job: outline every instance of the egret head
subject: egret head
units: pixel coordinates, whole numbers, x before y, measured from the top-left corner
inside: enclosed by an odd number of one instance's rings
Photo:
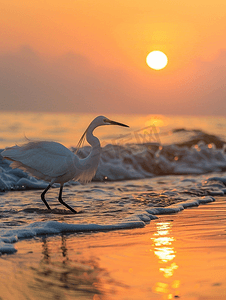
[[[125,127],[129,127],[129,126],[122,123],[116,122],[111,120],[104,116],[100,116],[96,117],[92,123],[94,122],[96,126],[109,125],[116,125]]]
[[[125,127],[129,127],[129,126],[122,123],[116,122],[109,119],[104,116],[98,116],[92,121],[82,136],[78,143],[76,153],[76,155],[79,149],[82,145],[84,141],[86,134],[91,131],[91,132],[97,127],[105,125],[116,125]]]

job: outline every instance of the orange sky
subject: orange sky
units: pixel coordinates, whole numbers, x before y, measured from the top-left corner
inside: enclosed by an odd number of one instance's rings
[[[55,111],[76,112],[150,113],[203,114],[216,114],[225,115],[226,103],[225,77],[226,73],[226,0],[192,0],[188,1],[168,0],[151,1],[147,0],[117,0],[113,1],[99,0],[35,0],[11,1],[0,0],[1,17],[0,22],[0,81],[1,110]],[[145,63],[146,55],[153,50],[163,50],[169,58],[169,64],[164,70],[158,71],[151,70]]]

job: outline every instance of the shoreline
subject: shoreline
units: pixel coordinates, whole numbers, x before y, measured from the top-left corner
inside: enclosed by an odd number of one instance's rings
[[[128,299],[134,300],[139,299],[207,299],[222,300],[226,298],[226,281],[225,277],[226,261],[226,221],[225,217],[226,201],[225,197],[215,197],[216,201],[199,207],[189,208],[176,214],[164,215],[159,215],[157,220],[153,220],[143,228],[106,232],[79,234],[73,234],[19,241],[17,245],[18,253],[11,255],[1,255],[0,262],[1,281],[0,286],[0,300],[47,299],[91,299],[95,300]]]

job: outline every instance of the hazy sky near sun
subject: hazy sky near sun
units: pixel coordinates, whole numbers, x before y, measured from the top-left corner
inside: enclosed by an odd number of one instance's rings
[[[226,115],[226,10],[226,0],[191,0],[187,1],[175,0],[116,0],[112,1],[100,0],[12,0],[8,1],[0,0],[0,111],[32,111],[65,112],[125,113],[166,114]],[[169,62],[166,68],[158,71],[150,69],[146,64],[146,55],[153,50],[161,50],[168,56]]]

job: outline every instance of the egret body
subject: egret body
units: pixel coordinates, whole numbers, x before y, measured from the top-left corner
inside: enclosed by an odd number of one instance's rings
[[[96,172],[100,158],[101,149],[99,139],[95,136],[93,134],[94,129],[100,126],[107,125],[114,125],[130,127],[124,124],[112,121],[103,116],[97,116],[90,124],[79,141],[77,151],[85,138],[90,145],[92,146],[90,154],[84,159],[79,158],[77,154],[74,153],[60,143],[48,141],[31,141],[21,146],[14,146],[6,149],[0,154],[6,159],[12,161],[11,166],[13,168],[19,168],[30,173],[33,177],[47,181],[49,184],[46,189],[42,192],[41,197],[42,200],[48,209],[51,209],[45,198],[45,194],[54,183],[60,183],[60,189],[58,201],[76,214],[75,210],[63,201],[62,197],[63,185],[71,179],[85,183],[91,181]]]

